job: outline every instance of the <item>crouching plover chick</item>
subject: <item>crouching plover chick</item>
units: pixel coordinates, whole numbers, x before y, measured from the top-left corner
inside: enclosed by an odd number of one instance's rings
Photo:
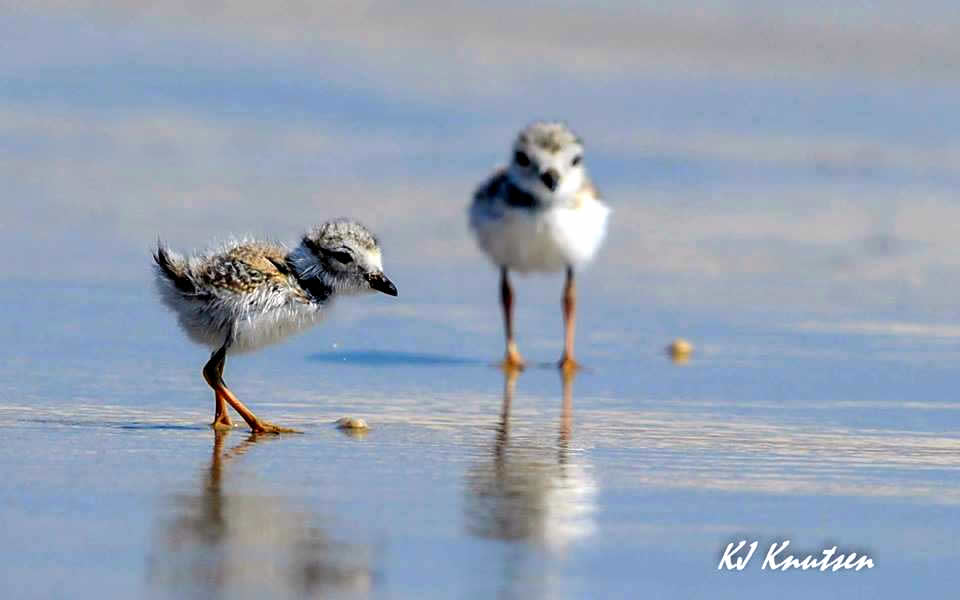
[[[248,352],[279,341],[319,321],[336,295],[378,291],[396,297],[397,289],[383,273],[380,248],[374,235],[361,224],[347,220],[334,220],[314,228],[302,237],[299,245],[291,250],[274,243],[259,241],[233,241],[209,252],[189,257],[179,256],[159,242],[155,256],[156,280],[163,302],[177,314],[180,325],[192,341],[209,346],[214,351],[203,369],[203,376],[215,393],[215,415],[212,427],[222,430],[233,427],[226,406],[231,405],[255,432],[294,432],[261,420],[234,396],[223,381],[222,375],[227,353]]]
[[[506,337],[505,368],[523,368],[524,362],[514,342],[512,317],[513,295],[509,279],[509,269],[521,272],[566,270],[566,280],[562,302],[565,327],[564,350],[558,366],[567,371],[577,368],[573,353],[576,297],[573,271],[593,258],[605,235],[609,208],[601,202],[587,175],[583,160],[584,147],[581,141],[565,124],[552,122],[535,122],[521,131],[514,142],[510,164],[498,170],[476,190],[470,210],[470,226],[481,248],[501,270],[500,286]]]

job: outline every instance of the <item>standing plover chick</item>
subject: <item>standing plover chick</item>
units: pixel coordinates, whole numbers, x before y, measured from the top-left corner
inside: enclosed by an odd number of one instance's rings
[[[214,351],[203,369],[203,377],[215,392],[215,415],[212,427],[222,430],[233,427],[226,406],[231,405],[255,432],[281,433],[294,431],[261,420],[234,396],[223,381],[222,375],[227,354],[247,352],[277,342],[320,321],[337,295],[377,291],[396,297],[397,289],[383,273],[380,248],[374,235],[361,224],[347,220],[334,220],[314,228],[303,236],[298,246],[291,250],[275,243],[260,241],[233,241],[209,252],[189,257],[180,256],[159,243],[155,256],[156,280],[163,302],[177,314],[180,325],[192,341],[209,346]]]
[[[510,164],[494,172],[475,192],[470,210],[470,226],[481,248],[500,269],[500,287],[506,338],[505,368],[523,368],[524,362],[514,342],[512,317],[513,297],[509,276],[510,269],[523,273],[537,271],[551,272],[565,270],[566,278],[562,301],[565,331],[564,351],[558,365],[567,372],[578,367],[573,355],[576,296],[574,272],[594,256],[605,235],[609,209],[600,199],[589,179],[583,161],[583,143],[565,124],[553,122],[535,122],[521,131],[514,142]]]

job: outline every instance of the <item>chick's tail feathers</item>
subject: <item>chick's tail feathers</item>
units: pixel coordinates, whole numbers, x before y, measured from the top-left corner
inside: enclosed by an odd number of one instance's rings
[[[153,255],[154,260],[157,266],[159,275],[166,279],[174,288],[183,294],[188,295],[196,295],[197,291],[196,287],[186,271],[183,259],[172,254],[170,250],[158,238],[157,248]]]

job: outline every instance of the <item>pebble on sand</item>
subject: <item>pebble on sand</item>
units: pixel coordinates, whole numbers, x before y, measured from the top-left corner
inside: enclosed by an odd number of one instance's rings
[[[693,352],[694,348],[690,342],[682,338],[676,338],[667,348],[667,353],[676,361],[684,361],[688,359]]]
[[[357,431],[370,429],[367,423],[363,418],[342,417],[335,422],[338,429]]]

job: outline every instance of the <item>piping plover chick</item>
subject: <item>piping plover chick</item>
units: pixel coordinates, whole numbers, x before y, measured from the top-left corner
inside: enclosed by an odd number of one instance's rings
[[[566,371],[578,368],[573,356],[576,297],[574,272],[593,257],[605,236],[609,209],[600,199],[588,176],[583,160],[584,148],[580,139],[562,122],[535,122],[521,131],[514,142],[509,165],[494,172],[475,192],[470,210],[470,226],[481,248],[500,269],[501,277],[500,286],[506,337],[505,368],[523,368],[524,362],[514,342],[512,317],[513,297],[509,276],[510,269],[523,273],[539,271],[550,272],[565,270],[566,280],[562,301],[565,330],[564,350],[558,365]]]
[[[361,224],[347,220],[334,220],[316,227],[304,235],[299,244],[291,250],[276,243],[250,240],[229,242],[211,251],[187,257],[176,254],[160,243],[154,256],[156,280],[163,302],[176,313],[180,325],[192,341],[209,346],[214,351],[203,369],[203,376],[215,393],[215,416],[212,425],[216,430],[233,427],[226,406],[231,405],[255,432],[281,433],[294,431],[261,420],[234,396],[223,381],[222,375],[227,354],[248,352],[279,341],[320,321],[337,295],[376,291],[396,297],[397,289],[383,273],[380,248],[374,235]]]

